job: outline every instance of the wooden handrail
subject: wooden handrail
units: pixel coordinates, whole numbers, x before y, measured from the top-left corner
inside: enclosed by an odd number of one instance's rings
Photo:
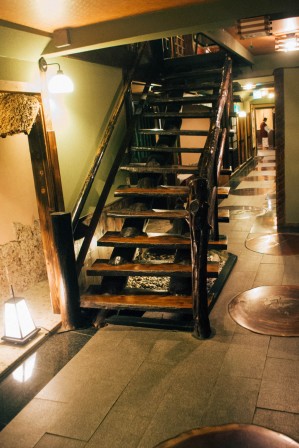
[[[138,66],[147,43],[146,42],[141,44],[136,57],[134,64],[129,72],[112,112],[108,123],[100,143],[91,168],[87,176],[76,203],[72,212],[72,219],[73,233],[77,226],[89,193],[91,189],[97,172],[100,166],[107,149],[111,137],[125,100],[126,94],[130,87],[135,71]]]
[[[225,150],[228,149],[228,115],[230,106],[231,92],[231,76],[232,66],[231,59],[227,57],[222,73],[222,79],[215,117],[211,121],[209,132],[205,145],[203,153],[198,164],[198,175],[189,182],[189,219],[191,246],[192,270],[192,292],[194,327],[194,336],[198,338],[206,338],[210,336],[211,331],[208,314],[207,279],[207,266],[208,244],[212,222],[214,225],[214,238],[219,240],[218,219],[218,209],[217,194],[218,180],[220,173]],[[221,130],[221,123],[225,124]]]
[[[207,139],[202,156],[200,158],[198,166],[199,168],[198,176],[201,177],[210,179],[213,174],[211,170],[214,162],[217,145],[221,127],[221,121],[225,107],[229,94],[229,90],[230,80],[232,68],[232,62],[230,58],[227,58],[223,69],[222,76],[222,80],[220,89],[220,93],[216,108],[217,111],[215,117],[211,121],[210,129],[209,135]]]
[[[104,207],[120,164],[126,150],[131,142],[136,123],[142,111],[145,100],[146,102],[147,95],[151,86],[151,82],[147,82],[144,87],[144,89],[134,115],[131,120],[125,136],[122,143],[119,148],[114,160],[100,196],[88,227],[77,258],[77,273],[79,274],[83,266],[92,238],[94,234],[101,214]]]

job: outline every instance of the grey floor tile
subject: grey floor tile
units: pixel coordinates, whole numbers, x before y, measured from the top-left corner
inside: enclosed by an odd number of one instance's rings
[[[283,280],[282,284],[287,285],[299,285],[299,264],[298,262],[299,260],[297,260],[297,264],[292,265],[288,264],[285,265]]]
[[[232,342],[232,346],[236,346],[242,348],[242,347],[246,348],[250,348],[251,350],[255,350],[261,353],[266,355],[269,347],[270,340],[270,336],[262,335],[251,332],[247,330],[246,329],[246,334],[242,334],[236,333],[233,337]]]
[[[226,355],[220,374],[222,375],[243,377],[260,379],[262,376],[264,368],[266,358],[266,354],[257,351],[250,348],[239,347],[235,346],[231,346]]]
[[[255,271],[251,272],[238,272],[233,270],[231,274],[226,283],[226,291],[230,290],[233,294],[237,294],[244,291],[252,288],[252,285],[255,279],[256,273]]]
[[[174,365],[180,362],[183,362],[185,358],[187,358],[192,351],[196,349],[200,343],[189,334],[189,341],[182,341],[171,338],[169,334],[167,340],[162,336],[160,339],[156,341],[152,348],[147,357],[147,361],[151,361],[155,363],[161,363],[165,364]]]
[[[34,399],[4,428],[0,434],[0,444],[1,448],[31,448],[35,446],[45,433],[49,433],[70,438],[87,441],[92,435],[98,426],[99,422],[97,414],[91,412],[82,414],[79,410],[64,403],[51,402],[44,400]]]
[[[235,422],[242,423],[252,423],[260,385],[260,380],[241,377],[220,375],[213,390],[206,410],[202,419],[202,426],[218,425],[222,424]]]
[[[89,396],[88,392],[89,388],[92,395],[92,387],[96,387],[100,394],[109,382],[111,391],[118,393],[119,389],[125,387],[146,357],[153,343],[149,342],[149,344],[144,343],[138,339],[134,341],[130,340],[122,341],[117,350],[113,349],[102,353],[89,352],[91,351],[85,352],[84,348],[80,353],[80,357],[73,358],[67,366],[38,394],[38,397],[50,400],[68,402],[73,402],[80,399],[80,395],[85,390],[85,397]]]
[[[83,448],[86,446],[86,442],[69,438],[67,438],[51,434],[45,433],[39,441],[35,446],[34,448]]]
[[[255,278],[254,281],[255,284],[266,285],[281,285],[282,283],[283,278],[284,274],[284,265],[282,264],[261,264],[258,270]]]
[[[207,397],[210,395],[215,385],[225,356],[225,352],[220,352],[208,353],[198,353],[198,357],[191,359],[186,363],[178,368],[174,379],[173,380],[168,392],[174,397],[177,395],[177,391],[182,391],[182,398],[184,401],[184,391],[187,396],[195,394],[195,399],[194,406],[205,405]]]
[[[264,373],[259,395],[257,406],[262,408],[295,413],[299,413],[299,379],[298,375],[299,367],[299,361],[286,359],[268,358],[266,362]]]
[[[287,359],[291,359],[298,360],[299,358],[299,337],[271,337],[268,353],[268,357]]]
[[[132,413],[128,412],[120,412],[113,410],[95,432],[87,444],[85,448],[97,448],[101,447],[106,448],[133,448],[137,447],[145,431],[151,421],[135,412]]]
[[[263,379],[267,380],[271,380],[280,382],[284,380],[297,380],[299,386],[299,374],[298,376],[299,368],[299,360],[285,359],[272,358],[268,358],[266,362],[264,374]]]
[[[236,324],[229,315],[225,313],[221,314],[223,315],[215,315],[211,316],[210,321],[210,325],[211,323],[212,330],[216,335],[220,335],[227,336],[231,338],[235,332]]]
[[[248,272],[252,271],[257,272],[261,262],[261,257],[253,257],[242,254],[238,258],[236,265],[234,267],[234,272]]]
[[[299,399],[298,384],[282,382],[270,381],[263,380],[262,382],[257,405],[260,407],[275,410],[288,412],[299,413]]]
[[[115,411],[126,414],[134,412],[140,416],[149,417],[153,416],[157,409],[166,392],[169,388],[176,372],[175,366],[170,366],[163,364],[159,364],[147,361],[140,368],[132,378],[130,382],[124,390],[117,401],[114,406]]]
[[[299,442],[299,414],[275,411],[264,409],[257,408],[254,418],[253,423],[276,431],[286,435],[291,438]]]
[[[285,264],[286,257],[282,256],[280,256],[264,254],[262,257],[262,263],[269,264]]]
[[[186,396],[185,392],[178,391],[175,395],[168,393],[161,404],[157,412],[153,418],[138,446],[138,448],[152,448],[157,444],[182,432],[187,431],[200,425],[203,409],[199,406],[196,405],[196,397],[192,394]]]

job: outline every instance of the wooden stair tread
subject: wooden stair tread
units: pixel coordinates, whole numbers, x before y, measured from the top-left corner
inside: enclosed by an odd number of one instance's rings
[[[157,197],[174,196],[172,197],[182,196],[186,197],[189,193],[189,188],[185,187],[165,186],[166,187],[161,186],[150,188],[142,188],[135,186],[125,186],[122,188],[117,188],[114,193],[114,196],[118,197],[123,196],[148,196]]]
[[[107,212],[107,216],[117,218],[125,217],[129,217],[149,219],[184,219],[188,217],[188,210],[158,210],[160,209],[148,210],[138,211],[127,209],[118,210],[112,211]]]
[[[187,136],[208,136],[209,132],[208,130],[190,130],[174,129],[170,130],[158,129],[140,129],[139,128],[138,133],[142,135],[164,135],[170,136],[175,135],[180,136],[178,135]]]
[[[192,268],[191,264],[167,263],[154,263],[150,264],[140,263],[124,263],[116,266],[100,260],[96,260],[93,264],[87,271],[87,275],[94,276],[98,275],[101,276],[107,275],[114,276],[159,276],[157,277],[166,276],[190,277],[192,272]],[[219,262],[208,262],[207,269],[208,278],[217,278],[219,270]]]
[[[122,209],[120,210],[114,210],[107,212],[107,217],[119,218],[123,218],[130,217],[148,219],[184,219],[188,218],[189,214],[187,210],[161,210],[157,209],[149,210],[138,211],[127,209]],[[218,216],[219,222],[229,222],[229,210],[224,208],[218,208]]]
[[[222,208],[218,208],[218,221],[220,222],[224,222],[228,223],[229,221],[230,214],[229,209]]]
[[[192,70],[193,71],[182,71],[171,73],[167,75],[166,75],[161,79],[164,81],[168,80],[179,79],[181,78],[185,80],[187,79],[198,78],[203,78],[207,77],[209,81],[210,79],[211,81],[211,77],[216,76],[217,78],[221,75],[222,71],[222,68],[218,67],[220,68],[204,68],[200,69],[200,68]]]
[[[228,197],[229,196],[230,188],[231,187],[218,187],[218,198],[223,199]]]
[[[201,111],[195,112],[197,111],[187,112],[146,112],[142,114],[143,117],[152,118],[174,118],[178,117],[183,118],[210,118],[214,116],[215,112],[211,110],[209,111]]]
[[[193,96],[177,97],[167,97],[157,96],[148,98],[148,103],[151,104],[197,104],[214,103],[218,101],[219,96],[217,95],[191,95]]]
[[[176,147],[156,146],[132,146],[131,149],[133,151],[141,151],[148,152],[146,151],[155,152],[167,152],[184,153],[182,152],[191,153],[202,153],[204,149],[205,148],[198,148],[180,147]]]
[[[163,85],[159,86],[154,86],[152,89],[153,92],[166,92],[176,90],[180,90],[186,92],[194,90],[211,90],[216,89],[220,87],[220,82],[207,81],[201,80],[193,80],[191,81],[187,80],[181,83],[173,83],[169,82],[167,83],[163,83]]]
[[[189,188],[186,186],[161,186],[149,188],[143,188],[135,186],[121,186],[116,189],[113,196],[118,197],[146,196],[155,197],[187,197],[189,193]],[[228,187],[218,187],[218,197],[222,199],[228,197],[230,188]],[[151,172],[155,172],[154,170]]]
[[[120,170],[132,172],[149,173],[179,173],[196,174],[198,171],[198,165],[175,165],[149,166],[145,164],[132,163],[128,165],[120,167]]]
[[[226,175],[230,176],[231,175],[233,171],[232,172],[232,168],[221,168],[221,175]]]
[[[184,312],[184,310],[189,311],[192,309],[192,296],[175,295],[151,294],[112,295],[89,293],[88,291],[81,296],[80,306],[84,308],[95,308],[118,309],[125,309],[152,310],[179,311]]]
[[[165,97],[161,96],[149,97],[147,101],[150,104],[203,104],[216,103],[220,97],[217,95],[191,95],[193,96],[177,97]],[[233,95],[233,102],[242,102],[240,95]]]
[[[190,238],[182,236],[169,234],[165,233],[161,234],[156,233],[152,234],[144,234],[133,237],[122,237],[120,232],[108,231],[99,239],[97,243],[99,246],[122,247],[133,247],[146,248],[150,247],[155,248],[190,249]],[[226,250],[227,246],[227,239],[224,237],[217,241],[210,240],[208,244],[210,248],[221,250]]]

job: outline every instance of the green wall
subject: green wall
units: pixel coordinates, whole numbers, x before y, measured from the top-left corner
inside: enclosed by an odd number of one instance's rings
[[[58,95],[50,94],[50,103],[53,126],[56,136],[61,174],[66,209],[71,211],[83,185],[84,181],[93,161],[95,154],[111,112],[111,107],[122,83],[122,73],[120,69],[86,62],[68,58],[58,58],[54,60],[60,62],[64,73],[70,76],[75,84],[74,92],[70,94]],[[125,128],[125,122],[123,118],[116,130],[103,162],[103,166],[99,172],[94,186],[97,192],[100,193],[116,150]],[[89,205],[92,209],[95,205],[95,194],[91,194]],[[85,211],[89,211],[88,206]]]

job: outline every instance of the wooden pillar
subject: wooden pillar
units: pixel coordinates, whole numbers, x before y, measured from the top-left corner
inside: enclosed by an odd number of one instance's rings
[[[41,229],[41,238],[42,238],[49,285],[52,307],[54,313],[59,314],[60,312],[57,285],[57,269],[55,252],[53,246],[53,239],[50,212],[55,210],[55,198],[52,189],[52,175],[47,156],[47,150],[43,124],[41,113],[39,114],[28,137],[33,174]]]
[[[76,266],[71,219],[71,214],[62,212],[51,213],[54,241],[55,245],[59,271],[58,288],[62,325],[65,330],[72,330],[79,326],[80,320],[80,296]]]

